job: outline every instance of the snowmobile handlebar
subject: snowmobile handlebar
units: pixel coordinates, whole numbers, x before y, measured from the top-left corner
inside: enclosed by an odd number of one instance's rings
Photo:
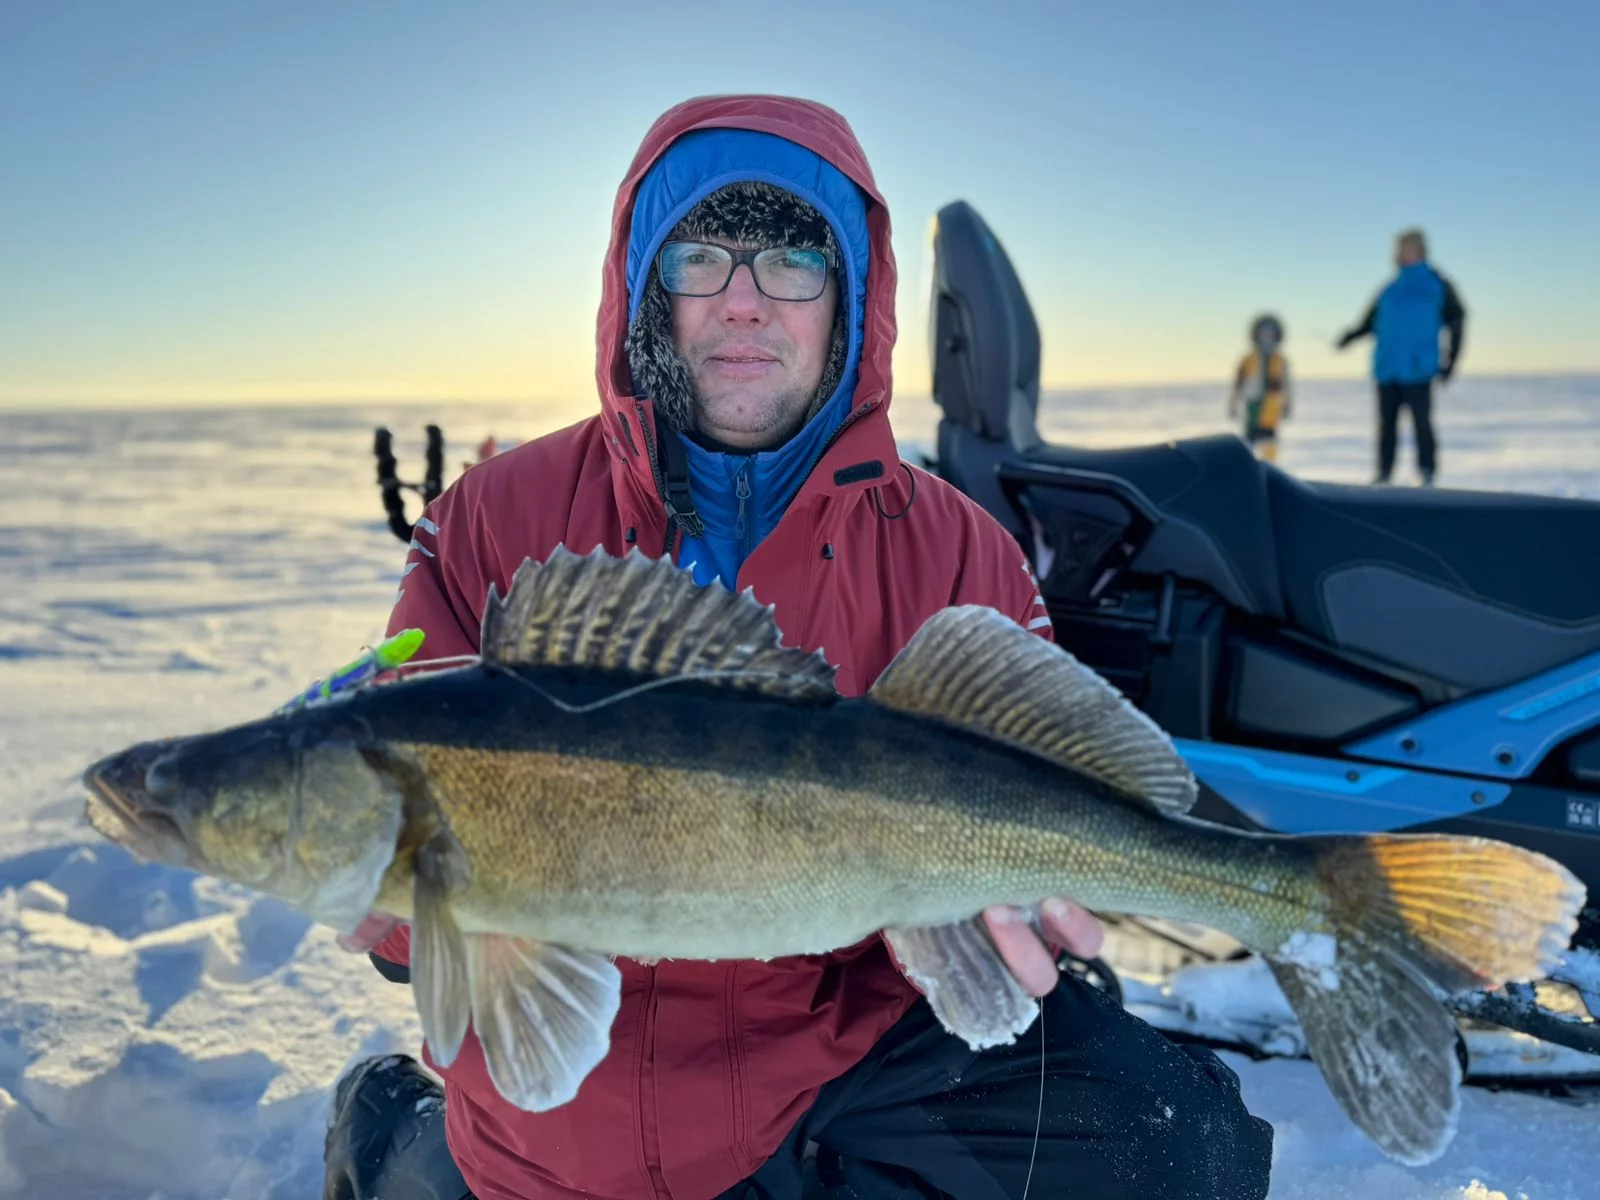
[[[1039,579],[1081,601],[1092,601],[1128,566],[1159,524],[1163,515],[1136,486],[1117,476],[1051,464],[1002,462],[994,468],[1001,492],[1025,530],[1034,530],[1029,559]],[[1051,493],[1086,494],[1099,498],[1101,510],[1099,520],[1080,517],[1070,545],[1054,546],[1044,530],[1052,524],[1047,512]]]

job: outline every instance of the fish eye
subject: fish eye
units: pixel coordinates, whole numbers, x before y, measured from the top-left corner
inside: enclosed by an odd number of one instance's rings
[[[182,779],[177,754],[168,754],[158,759],[147,768],[144,783],[145,790],[151,798],[161,800],[172,799],[182,788]]]

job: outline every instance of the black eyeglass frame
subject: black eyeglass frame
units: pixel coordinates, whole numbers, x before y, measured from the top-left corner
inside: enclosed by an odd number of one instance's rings
[[[655,264],[657,275],[668,294],[697,299],[711,298],[722,294],[731,283],[734,274],[740,265],[747,265],[754,285],[763,296],[778,303],[810,303],[821,297],[825,291],[829,276],[839,268],[834,255],[826,249],[817,247],[774,246],[740,250],[720,243],[699,239],[678,239],[664,243],[657,252]],[[802,250],[821,255],[825,265],[821,285],[815,295],[803,298],[780,297],[769,295],[762,286],[755,270],[757,256],[774,250]],[[663,259],[670,247],[679,245],[710,246],[727,252],[731,257],[728,273],[722,285],[714,291],[705,293],[674,292],[667,284],[662,265]]]

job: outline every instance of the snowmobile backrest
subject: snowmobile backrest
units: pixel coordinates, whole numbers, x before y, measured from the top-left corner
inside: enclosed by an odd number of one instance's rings
[[[933,394],[946,419],[986,439],[1025,453],[1040,443],[1037,427],[1041,343],[1038,326],[1020,281],[1006,253],[981,217],[965,201],[954,201],[937,212],[933,237],[933,281],[929,315]]]

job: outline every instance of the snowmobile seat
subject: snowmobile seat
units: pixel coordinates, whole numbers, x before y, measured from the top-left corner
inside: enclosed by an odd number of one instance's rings
[[[1600,649],[1600,502],[1507,493],[1308,484],[1268,466],[1265,475],[1285,602],[1292,623],[1323,640],[1473,691],[1502,686]]]
[[[1150,533],[1128,566],[1132,571],[1205,583],[1237,609],[1282,620],[1330,644],[1472,691],[1504,686],[1600,649],[1600,502],[1527,495],[1434,489],[1394,489],[1303,482],[1256,458],[1240,439],[1226,436],[1115,450],[1041,446],[999,470],[1003,488],[1027,488],[1025,506],[1041,520],[1036,537],[1055,538],[1095,500],[1082,493],[1129,492]],[[1051,514],[1064,508],[1073,512],[1066,520]]]
[[[1037,429],[1041,337],[1031,307],[1004,249],[972,207],[957,201],[940,210],[936,221],[930,339],[934,397],[941,410],[937,449],[939,473],[981,504],[1052,569],[1040,580],[1047,598],[1083,598],[1103,556],[1124,539],[1141,543],[1127,569],[1204,584],[1237,609],[1292,625],[1325,642],[1470,690],[1502,686],[1600,648],[1600,502],[1439,489],[1387,489],[1303,482],[1256,458],[1240,438],[1228,435],[1125,448],[1092,450],[1044,443]]]
[[[1051,483],[1075,492],[1108,485],[1102,481],[1121,481],[1130,502],[1148,518],[1151,533],[1129,566],[1140,574],[1167,575],[1206,583],[1231,604],[1252,613],[1282,619],[1286,617],[1265,476],[1257,459],[1241,439],[1228,435],[1125,448],[1092,450],[1040,443],[1019,458],[1030,469],[1001,468],[1002,487],[1015,493],[1014,482],[1022,479],[1032,485],[1025,505],[1045,525],[1052,503],[1048,495]],[[1054,478],[1038,468],[1060,472]]]

